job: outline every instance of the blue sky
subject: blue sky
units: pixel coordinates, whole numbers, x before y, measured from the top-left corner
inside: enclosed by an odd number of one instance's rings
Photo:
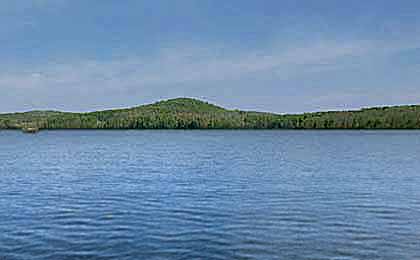
[[[98,109],[133,106],[162,99],[184,96],[199,98],[231,108],[258,110],[283,113],[337,109],[351,109],[370,106],[420,103],[420,1],[355,0],[351,1],[331,0],[289,0],[228,0],[224,1],[206,0],[149,1],[131,0],[1,0],[0,5],[0,112],[22,111],[36,109],[56,109],[70,111],[88,111]]]

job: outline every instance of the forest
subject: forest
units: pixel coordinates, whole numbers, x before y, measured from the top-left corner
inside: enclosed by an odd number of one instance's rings
[[[198,100],[189,98],[177,98],[131,108],[82,113],[76,113],[52,111],[35,111],[19,113],[0,114],[0,129],[20,129],[24,130],[31,129],[35,130],[52,129],[420,129],[420,105],[369,108],[353,111],[336,111],[296,114],[278,114],[248,111],[230,110]]]

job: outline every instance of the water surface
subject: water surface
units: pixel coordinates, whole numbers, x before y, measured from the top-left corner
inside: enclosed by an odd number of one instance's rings
[[[420,131],[181,131],[45,131],[35,135],[23,134],[17,131],[0,131],[0,259],[273,259],[401,259],[420,259]]]

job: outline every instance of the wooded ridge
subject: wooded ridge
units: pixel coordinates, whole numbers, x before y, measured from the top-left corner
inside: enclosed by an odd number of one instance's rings
[[[44,129],[420,129],[420,106],[415,105],[409,106],[380,107],[363,109],[355,111],[337,111],[295,114],[278,114],[248,111],[230,110],[198,100],[189,98],[177,98],[126,109],[109,110],[85,113],[76,113],[52,111],[35,111],[20,113],[0,114],[0,129],[20,129],[32,132]]]

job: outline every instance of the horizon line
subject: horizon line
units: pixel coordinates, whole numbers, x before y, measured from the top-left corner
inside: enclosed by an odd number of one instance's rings
[[[318,113],[339,112],[356,112],[369,109],[378,109],[394,107],[394,108],[403,107],[407,107],[420,106],[420,104],[392,104],[388,105],[384,104],[379,105],[356,107],[358,108],[340,109],[333,109],[317,110],[301,112],[275,112],[260,110],[245,109],[235,108],[228,108],[222,105],[207,100],[203,98],[189,97],[185,97],[179,96],[181,97],[158,99],[157,101],[146,103],[128,107],[124,107],[106,108],[97,110],[83,111],[68,111],[56,109],[37,109],[20,111],[10,112],[0,112],[0,115],[22,114],[26,113],[39,112],[52,112],[63,113],[82,114],[86,114],[98,112],[113,111],[132,109],[145,106],[152,105],[162,102],[167,101],[173,101],[179,99],[185,99],[198,101],[206,103],[212,105],[231,111],[255,112],[260,113],[265,113],[279,115],[298,115]]]

